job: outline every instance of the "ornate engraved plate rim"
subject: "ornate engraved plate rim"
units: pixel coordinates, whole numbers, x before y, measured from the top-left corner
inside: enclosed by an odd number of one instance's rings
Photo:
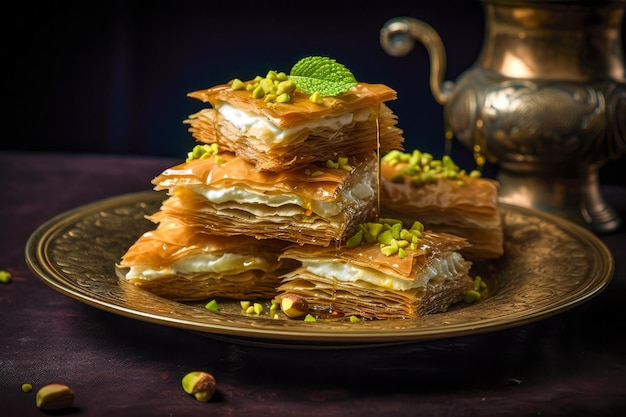
[[[201,303],[180,303],[164,299],[125,283],[116,271],[115,265],[130,244],[142,233],[155,227],[143,217],[157,210],[165,196],[152,190],[109,198],[82,206],[56,216],[40,226],[30,237],[24,250],[27,265],[39,279],[54,290],[86,304],[116,314],[140,320],[189,330],[209,336],[243,342],[295,345],[300,344],[346,346],[374,345],[446,338],[504,329],[536,321],[570,309],[594,297],[607,286],[613,276],[614,262],[612,254],[599,238],[589,231],[568,221],[537,210],[501,203],[505,223],[505,256],[490,267],[490,298],[472,305],[458,305],[446,312],[411,320],[384,320],[355,323],[331,321],[308,323],[297,320],[273,319],[267,316],[251,317],[241,313],[238,301],[220,300],[220,310],[216,313],[206,310]]]

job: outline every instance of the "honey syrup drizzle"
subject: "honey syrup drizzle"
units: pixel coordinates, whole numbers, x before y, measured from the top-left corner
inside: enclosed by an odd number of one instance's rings
[[[381,158],[380,132],[380,124],[379,120],[380,108],[379,104],[379,108],[375,118],[376,122],[376,137],[377,169],[377,202],[376,221],[378,221],[380,216],[381,206],[380,197],[381,199],[381,185],[382,181]]]
[[[486,138],[482,132],[482,128],[484,123],[482,119],[479,118],[475,123],[472,138],[472,155],[478,171],[482,172],[487,159],[487,149]],[[445,138],[444,149],[444,154],[451,156],[454,132],[446,119],[445,123],[444,134]]]
[[[329,303],[329,306],[319,306],[313,309],[314,317],[321,319],[339,318],[346,316],[342,311],[335,309],[334,305],[336,301],[338,281],[336,277],[332,277],[332,285]],[[377,165],[376,172],[377,182],[376,186],[377,200],[377,208],[375,221],[378,221],[380,217],[380,209],[381,205],[380,201],[382,177],[381,162],[381,147],[380,143],[381,139],[380,130],[380,122],[379,118],[380,112],[380,104],[375,114],[376,132],[376,143]],[[340,250],[341,240],[336,240],[337,250]]]
[[[473,157],[478,169],[481,173],[486,162],[486,139],[482,131],[483,124],[483,120],[479,118],[476,122],[474,131],[473,140],[472,153],[473,151]]]

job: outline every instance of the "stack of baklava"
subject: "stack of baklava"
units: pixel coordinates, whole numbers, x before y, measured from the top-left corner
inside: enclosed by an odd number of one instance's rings
[[[293,261],[279,259],[283,249],[289,244],[339,247],[343,239],[360,223],[378,216],[378,151],[401,148],[403,140],[402,131],[396,126],[397,118],[384,102],[397,98],[395,91],[384,85],[359,83],[343,94],[330,97],[312,96],[296,89],[285,74],[271,71],[267,77],[243,82],[236,80],[188,95],[211,105],[187,119],[192,134],[198,142],[184,163],[167,169],[153,180],[155,190],[167,190],[167,197],[159,211],[148,217],[159,226],[141,236],[128,250],[118,266],[128,269],[125,276],[128,281],[161,296],[177,300],[196,300],[218,296],[244,299],[274,297],[279,283],[278,277],[293,265]],[[263,81],[289,92],[289,101],[269,99],[270,89],[260,98],[250,86],[258,87]]]
[[[420,222],[406,223],[379,218],[381,175],[379,161],[382,154],[403,148],[403,133],[397,126],[397,117],[385,103],[396,98],[396,92],[383,84],[355,83],[339,94],[323,95],[316,91],[303,91],[287,74],[271,71],[265,76],[246,81],[233,81],[188,95],[211,105],[188,118],[191,133],[198,143],[184,163],[165,170],[153,180],[155,190],[167,190],[167,196],[159,211],[148,217],[158,226],[139,238],[123,257],[118,267],[126,268],[125,279],[142,288],[173,300],[199,300],[217,296],[240,299],[281,298],[291,294],[305,299],[312,311],[329,311],[369,318],[410,318],[446,310],[452,304],[462,299],[473,283],[469,275],[471,264],[459,252],[469,245],[465,238],[424,230]]]

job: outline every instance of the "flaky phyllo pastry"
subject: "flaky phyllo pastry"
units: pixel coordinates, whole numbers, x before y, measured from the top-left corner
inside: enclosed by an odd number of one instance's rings
[[[377,215],[377,156],[373,151],[349,157],[341,157],[321,163],[312,163],[302,167],[279,172],[257,171],[253,165],[231,152],[220,152],[217,146],[199,145],[193,150],[200,155],[180,165],[167,169],[153,180],[156,190],[168,190],[169,197],[163,204],[160,211],[149,218],[157,223],[171,218],[189,227],[200,227],[214,234],[226,236],[237,235],[247,235],[262,239],[279,239],[295,243],[325,246],[339,241],[359,223]]]
[[[468,246],[466,239],[447,234],[412,229],[398,231],[398,239],[380,239],[363,237],[364,242],[353,247],[320,247],[292,245],[285,249],[280,258],[300,261],[301,266],[281,277],[282,282],[278,289],[277,299],[294,294],[306,299],[311,310],[339,312],[344,315],[352,315],[368,318],[385,319],[412,318],[445,311],[453,304],[463,299],[466,292],[472,288],[473,282],[468,273],[473,263],[464,259],[459,251]],[[372,230],[373,222],[363,230]],[[416,233],[420,239],[411,239]],[[380,244],[381,240],[390,243]]]
[[[475,260],[498,259],[503,253],[503,221],[500,211],[498,196],[499,183],[494,180],[481,177],[477,171],[467,173],[456,165],[447,155],[440,160],[436,160],[429,154],[415,150],[410,153],[398,151],[393,151],[383,156],[381,162],[381,212],[383,216],[393,217],[407,221],[417,217],[428,229],[438,232],[446,232],[466,238],[472,245],[463,250],[466,257]]]
[[[260,241],[252,237],[242,236],[225,237],[213,235],[200,228],[188,227],[177,222],[167,221],[159,224],[155,230],[146,232],[130,247],[118,265],[125,273],[125,277],[128,282],[162,297],[179,301],[199,300],[211,297],[226,297],[243,299],[270,298],[274,296],[279,276],[291,267],[289,261],[277,260],[281,250],[286,246],[285,242],[274,240]]]
[[[403,133],[397,126],[397,116],[383,103],[396,99],[396,92],[385,85],[360,83],[340,95],[329,97],[320,97],[317,102],[312,101],[310,96],[299,90],[291,90],[288,102],[269,105],[264,99],[253,99],[251,92],[245,89],[246,82],[239,88],[230,83],[190,93],[189,96],[211,104],[212,108],[204,109],[185,120],[190,126],[189,130],[199,143],[218,143],[221,149],[229,150],[253,164],[257,169],[275,171],[306,166],[311,162],[335,159],[339,156],[378,150],[378,141],[382,152],[394,149],[402,149]]]

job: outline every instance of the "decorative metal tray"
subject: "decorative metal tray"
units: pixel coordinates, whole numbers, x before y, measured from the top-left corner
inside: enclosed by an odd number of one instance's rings
[[[242,312],[238,300],[219,300],[219,311],[208,311],[202,303],[180,303],[161,298],[127,283],[118,276],[115,265],[128,248],[142,233],[156,226],[143,217],[156,211],[165,197],[162,193],[147,191],[110,198],[77,208],[52,218],[42,225],[30,236],[25,249],[26,262],[32,271],[47,285],[59,292],[84,303],[116,314],[140,320],[194,331],[214,338],[258,345],[300,347],[345,347],[376,346],[466,335],[509,328],[538,320],[565,311],[591,299],[606,287],[612,277],[614,266],[613,256],[606,246],[590,231],[568,221],[537,210],[502,204],[505,226],[505,255],[497,261],[484,265],[490,287],[490,297],[473,304],[460,303],[446,312],[415,319],[365,321],[354,323],[346,321],[329,321],[305,322],[300,320],[272,318],[268,315],[251,316]]]

